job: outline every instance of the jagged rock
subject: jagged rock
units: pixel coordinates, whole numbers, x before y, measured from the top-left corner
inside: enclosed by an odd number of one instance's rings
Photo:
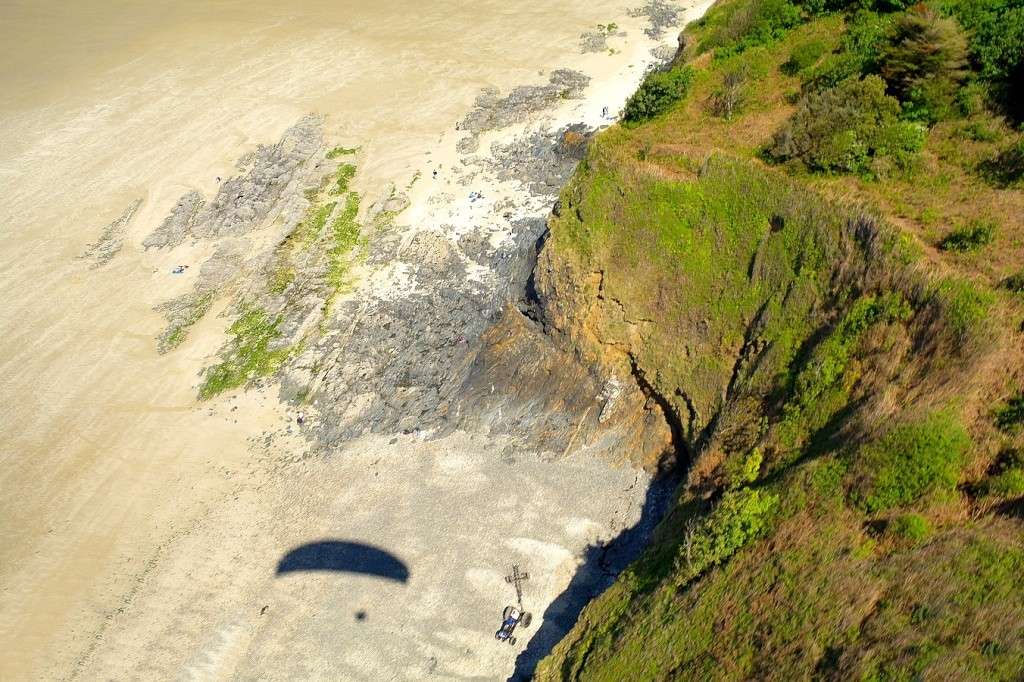
[[[493,144],[491,150],[493,159],[489,165],[500,180],[517,179],[523,181],[534,195],[547,197],[556,196],[584,155],[593,131],[583,124],[574,124],[555,131],[539,131],[529,136],[517,139],[507,144]]]
[[[607,39],[607,35],[604,31],[596,30],[584,32],[580,37],[580,49],[581,53],[597,53],[606,51],[608,48]]]
[[[476,152],[476,139],[482,132],[503,128],[525,120],[529,115],[547,108],[561,100],[579,98],[589,84],[590,77],[580,72],[567,69],[559,69],[551,72],[548,83],[543,85],[519,86],[511,90],[507,96],[501,98],[498,89],[488,87],[478,96],[474,107],[459,124],[458,128],[472,134],[459,142],[458,148],[462,154]]]
[[[301,166],[322,147],[322,120],[315,116],[307,116],[285,133],[280,142],[271,146],[260,146],[246,158],[243,166],[244,174],[230,178],[222,184],[218,193],[196,216],[192,230],[198,238],[215,238],[227,235],[241,235],[257,227],[271,212],[285,188],[292,180]]]
[[[193,222],[198,212],[204,204],[204,199],[198,191],[192,190],[180,198],[175,206],[159,227],[144,239],[143,244],[144,248],[172,248],[182,243],[190,233]]]
[[[637,17],[647,17],[650,25],[644,31],[645,35],[653,39],[659,39],[664,35],[665,29],[678,26],[682,9],[666,0],[648,0],[647,4],[629,11],[630,16]]]
[[[90,268],[97,268],[109,262],[120,251],[124,244],[127,227],[142,203],[142,199],[135,199],[120,216],[109,224],[103,231],[97,241],[88,245],[80,258],[92,261]]]

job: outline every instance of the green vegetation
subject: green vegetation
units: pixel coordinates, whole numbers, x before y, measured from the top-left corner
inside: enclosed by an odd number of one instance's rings
[[[1019,394],[1012,397],[995,411],[995,421],[998,428],[1004,431],[1017,431],[1024,422],[1024,394]]]
[[[729,3],[719,3],[712,7],[698,23],[703,29],[698,48],[700,52],[714,51],[716,57],[721,58],[740,53],[752,48],[773,43],[786,34],[789,29],[799,24],[801,19],[800,8],[787,0],[741,0]]]
[[[359,147],[348,148],[343,146],[336,146],[327,152],[326,157],[329,160],[334,160],[343,156],[353,155],[359,152]]]
[[[656,71],[648,74],[638,90],[627,101],[624,112],[624,120],[628,123],[639,123],[662,114],[683,98],[686,94],[693,77],[693,70],[683,66],[666,72]]]
[[[231,339],[221,362],[206,370],[199,394],[201,400],[208,399],[228,390],[240,387],[253,380],[275,373],[293,349],[273,347],[273,342],[281,336],[278,327],[281,321],[281,316],[272,317],[259,308],[245,308],[239,318],[227,329]]]
[[[927,493],[934,491],[952,491],[958,481],[960,469],[965,462],[971,442],[962,424],[948,412],[936,412],[919,421],[897,426],[876,442],[863,447],[855,456],[852,473],[856,479],[853,495],[856,503],[870,514],[913,503]]]
[[[829,50],[829,45],[822,38],[813,38],[796,45],[789,54],[789,58],[781,67],[784,73],[788,75],[798,75],[816,64]]]
[[[328,252],[328,261],[327,282],[332,292],[325,303],[325,308],[329,310],[336,296],[350,284],[349,275],[351,268],[355,261],[354,253],[361,244],[360,226],[356,219],[359,211],[360,199],[356,193],[352,192],[346,196],[344,208],[333,220],[331,226],[331,240]]]
[[[800,160],[808,169],[827,172],[847,172],[863,174],[879,174],[885,161],[899,169],[909,169],[924,144],[924,130],[919,126],[898,119],[901,110],[899,101],[885,94],[885,82],[876,76],[868,76],[862,80],[848,79],[833,88],[810,92],[802,97],[792,118],[776,135],[769,150],[770,156],[779,161]]]
[[[990,478],[986,483],[986,490],[988,494],[1000,497],[1019,497],[1024,495],[1024,469],[1018,468],[1013,468],[1005,471]]]
[[[948,322],[948,330],[958,344],[966,344],[970,341],[984,339],[989,331],[988,318],[996,299],[992,291],[984,290],[966,280],[955,278],[947,278],[939,281],[932,291],[932,299],[943,312]]]
[[[964,32],[954,20],[943,17],[928,5],[918,4],[896,17],[891,34],[881,50],[879,65],[880,73],[887,83],[890,91],[903,102],[913,117],[932,122],[947,118],[953,110],[954,99],[962,82],[966,77],[966,57],[967,45]]]
[[[358,221],[360,196],[347,188],[356,173],[356,165],[343,163],[325,176],[319,186],[307,189],[304,194],[309,204],[302,219],[277,247],[266,278],[263,294],[245,304],[239,317],[228,330],[230,339],[221,352],[220,362],[206,370],[199,392],[200,399],[207,399],[227,390],[244,386],[253,380],[276,372],[292,353],[305,343],[305,338],[283,339],[279,328],[295,329],[297,316],[307,319],[310,313],[308,300],[322,300],[320,320],[326,319],[336,299],[351,283],[351,271],[359,256],[361,226]],[[355,150],[337,146],[326,154],[331,159],[354,154]],[[277,311],[273,316],[267,310]]]
[[[1019,545],[1024,462],[992,453],[1018,450],[1024,411],[1015,397],[993,409],[991,402],[1020,371],[1018,326],[1023,315],[1024,262],[1024,145],[1011,98],[1019,44],[981,27],[997,16],[1012,37],[1019,0],[944,0],[923,6],[901,0],[809,0],[797,1],[719,0],[703,20],[687,28],[686,48],[670,73],[688,72],[684,93],[597,136],[562,200],[545,248],[545,292],[566,303],[556,323],[578,356],[600,358],[618,371],[639,371],[681,421],[681,437],[692,459],[687,481],[649,551],[584,611],[575,627],[538,668],[538,680],[791,679],[1024,679],[1024,584],[1014,577],[1024,563]]]
[[[925,518],[918,514],[908,513],[899,516],[889,521],[886,527],[886,532],[893,536],[915,542],[919,542],[929,537],[933,531],[931,524]]]
[[[771,517],[778,504],[778,497],[760,490],[749,488],[727,491],[720,502],[690,530],[685,534],[676,558],[675,583],[678,589],[708,569],[725,561],[752,540],[762,535],[768,530]]]
[[[334,182],[334,186],[331,190],[331,193],[337,195],[343,195],[348,192],[350,182],[354,178],[357,169],[355,165],[346,163],[340,165],[335,175]]]
[[[880,297],[867,296],[855,302],[841,321],[814,350],[796,374],[790,392],[791,397],[784,406],[782,418],[778,426],[779,442],[789,450],[803,446],[810,434],[822,428],[848,402],[852,381],[856,377],[847,371],[863,333],[874,325],[904,322],[911,318],[913,312],[909,304],[900,294],[890,293]]]
[[[992,243],[996,235],[996,226],[994,222],[979,220],[951,231],[940,243],[940,248],[946,251],[963,252],[975,251]]]
[[[203,294],[197,295],[189,300],[184,315],[173,318],[171,323],[158,338],[157,348],[159,353],[166,353],[180,346],[187,337],[189,328],[202,319],[212,306],[215,298],[215,292],[209,291]]]

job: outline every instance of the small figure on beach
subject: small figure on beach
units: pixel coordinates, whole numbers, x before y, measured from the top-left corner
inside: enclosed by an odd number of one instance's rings
[[[609,112],[609,110],[607,106],[602,107],[602,112],[601,114],[602,118],[608,118]]]
[[[184,272],[188,267],[187,265],[178,265],[172,270],[172,274],[183,274]]]

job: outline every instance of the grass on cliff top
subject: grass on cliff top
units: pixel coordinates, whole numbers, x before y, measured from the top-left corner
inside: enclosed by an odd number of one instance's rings
[[[985,111],[930,127],[919,164],[882,178],[822,174],[763,162],[763,149],[792,113],[804,74],[835,50],[847,19],[836,15],[784,27],[785,41],[769,33],[739,48],[691,56],[686,92],[648,121],[599,134],[551,222],[550,247],[598,302],[581,335],[625,352],[681,419],[697,466],[678,506],[657,532],[658,542],[583,612],[576,626],[537,669],[540,680],[769,679],[1021,679],[1024,675],[1024,584],[1014,577],[1024,558],[1018,546],[1024,466],[1008,466],[983,478],[980,488],[1001,506],[990,516],[969,490],[1003,435],[995,427],[1000,414],[980,404],[994,382],[988,360],[994,335],[1006,335],[1002,315],[1024,256],[1024,194],[994,186],[977,171],[980,163],[1019,134]],[[766,454],[756,477],[736,490],[731,472],[754,451]],[[958,226],[977,226],[985,219],[998,226],[955,237],[966,249],[939,249],[940,240]],[[729,24],[725,0],[705,26]],[[1012,374],[1020,355],[1006,355],[999,366]],[[747,24],[761,19],[736,13]]]

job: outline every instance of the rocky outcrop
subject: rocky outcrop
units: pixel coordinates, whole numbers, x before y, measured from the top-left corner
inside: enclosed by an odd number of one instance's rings
[[[79,258],[91,261],[90,268],[97,268],[106,264],[118,254],[124,245],[127,228],[142,203],[142,199],[137,199],[130,204],[121,215],[105,227],[98,239],[87,246],[85,251]]]

